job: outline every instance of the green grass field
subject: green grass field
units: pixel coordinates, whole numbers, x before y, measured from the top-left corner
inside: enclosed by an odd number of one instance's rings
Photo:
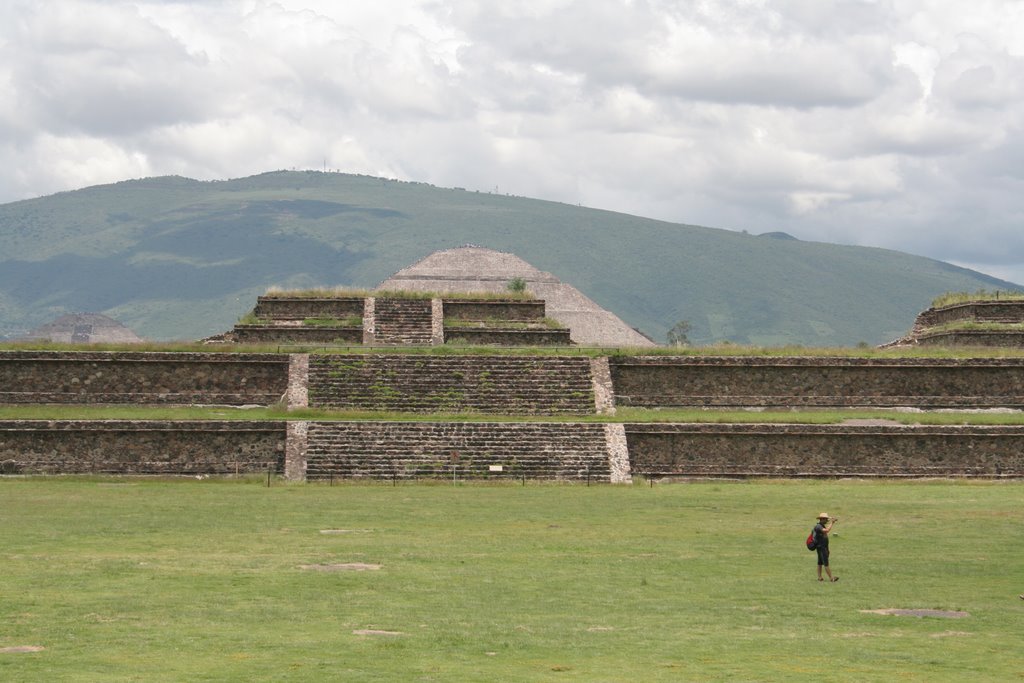
[[[0,479],[0,681],[948,681],[1003,681],[1024,679],[1024,600],[1024,483],[808,481],[713,482],[623,486],[410,484],[402,485],[290,485],[262,480]],[[803,540],[822,509],[841,517],[832,544],[836,584],[819,583]],[[898,617],[861,612],[885,607],[968,611],[961,619]],[[323,571],[326,566],[354,564],[380,567]],[[35,652],[3,651],[20,645],[46,648]]]

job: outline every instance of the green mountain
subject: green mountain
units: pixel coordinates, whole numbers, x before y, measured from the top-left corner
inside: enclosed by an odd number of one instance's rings
[[[195,339],[228,329],[268,287],[371,286],[436,250],[472,244],[513,253],[570,284],[661,343],[675,322],[689,320],[691,342],[701,344],[727,340],[742,344],[828,346],[886,342],[908,331],[917,313],[943,292],[1018,289],[1016,285],[942,262],[888,250],[798,241],[782,233],[756,235],[666,222],[557,203],[362,176],[315,172],[274,172],[237,180],[205,182],[176,177],[135,180],[0,205],[0,336],[13,337],[68,312],[104,313],[151,339]]]

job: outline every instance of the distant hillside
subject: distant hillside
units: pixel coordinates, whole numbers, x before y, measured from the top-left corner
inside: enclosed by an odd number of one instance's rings
[[[176,177],[136,180],[0,205],[0,336],[13,337],[69,311],[103,312],[151,339],[194,339],[228,329],[270,285],[297,288],[325,285],[370,287],[436,250],[471,244],[513,253],[568,283],[659,342],[680,319],[691,322],[690,340],[697,344],[725,341],[763,345],[803,344],[815,346],[886,342],[908,331],[916,314],[942,292],[1018,289],[1016,285],[941,262],[887,250],[803,242],[777,232],[762,236],[665,222],[557,203],[351,175],[315,172],[275,172],[231,181],[203,182]]]

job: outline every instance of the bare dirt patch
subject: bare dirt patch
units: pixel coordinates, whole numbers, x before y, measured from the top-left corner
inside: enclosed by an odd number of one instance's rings
[[[373,629],[360,629],[353,631],[353,634],[363,636],[401,636],[406,635],[402,632]]]
[[[844,426],[903,426],[901,422],[894,420],[878,418],[863,419],[859,418],[844,419],[840,424]]]
[[[948,630],[943,632],[931,634],[931,638],[954,637],[961,637],[973,635],[969,632],[957,631],[950,631]]]
[[[861,613],[866,613],[897,616],[927,617],[944,618],[963,618],[971,616],[968,612],[927,609],[907,609],[885,608],[887,609],[864,610],[860,610]]]
[[[373,571],[381,569],[383,565],[363,563],[334,563],[332,564],[318,564],[300,565],[301,569],[313,571],[328,572],[353,571]]]
[[[41,646],[34,646],[28,645],[26,646],[13,646],[0,648],[0,654],[32,653],[43,651],[45,648]]]
[[[371,530],[363,529],[323,529],[318,533],[326,535],[335,535],[357,533],[369,533]]]

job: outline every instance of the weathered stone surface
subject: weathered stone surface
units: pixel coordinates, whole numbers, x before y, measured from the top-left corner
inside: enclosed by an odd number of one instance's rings
[[[236,325],[232,333],[236,342],[244,344],[267,343],[316,344],[362,344],[363,330],[361,326],[315,326],[293,325]]]
[[[633,474],[688,476],[770,476],[774,477],[837,476],[931,477],[935,476],[1024,477],[1024,428],[1017,426],[874,426],[735,424],[627,424],[625,428]]]
[[[541,300],[481,300],[446,298],[442,300],[444,317],[448,320],[496,320],[526,322],[542,320],[546,313],[546,303]]]
[[[277,297],[259,296],[254,311],[255,317],[266,320],[290,321],[300,321],[311,318],[342,319],[362,315],[364,306],[362,297],[319,297],[315,298],[297,297]]]
[[[202,353],[0,351],[0,403],[37,404],[85,403],[90,404],[156,404],[177,405],[200,404],[236,405],[269,405],[281,399],[287,390],[289,360],[287,355]]]
[[[1024,407],[1024,359],[931,359],[917,358],[895,359],[824,357],[684,357],[647,356],[643,357],[613,357],[609,360],[617,405],[621,406],[782,407],[907,407],[936,408]]]
[[[414,264],[399,271],[379,285],[378,289],[459,294],[469,292],[506,293],[509,282],[517,278],[524,280],[530,293],[545,302],[547,315],[570,330],[573,343],[589,346],[651,347],[657,344],[633,329],[614,314],[602,308],[571,285],[562,282],[552,274],[540,271],[516,255],[476,246],[465,246],[460,248],[437,251]]]
[[[308,430],[307,477],[313,479],[330,477],[371,478],[449,478],[453,476],[464,478],[504,478],[585,479],[589,477],[609,481],[610,475],[604,426],[598,424],[558,423],[425,423],[381,422],[311,422]],[[491,466],[501,466],[501,472],[492,471]]]
[[[381,345],[431,345],[433,338],[433,312],[431,299],[406,299],[375,297],[375,343]]]
[[[595,412],[589,359],[584,357],[407,355],[397,354],[352,354],[348,355],[314,355],[309,360],[309,398],[311,406],[327,408],[447,413],[469,412],[515,414],[587,414]]]
[[[569,329],[542,329],[485,327],[477,328],[460,326],[445,328],[445,343],[451,343],[473,345],[518,346],[567,346],[571,344],[570,333]]]
[[[34,329],[18,340],[47,340],[53,342],[80,344],[94,343],[135,344],[145,341],[133,331],[118,321],[102,314],[88,313],[74,313],[61,316],[49,323]]]
[[[133,474],[162,475],[237,474],[267,471],[268,466],[280,473],[284,466],[285,422],[201,421],[25,421],[0,421],[0,462],[6,474]]]

